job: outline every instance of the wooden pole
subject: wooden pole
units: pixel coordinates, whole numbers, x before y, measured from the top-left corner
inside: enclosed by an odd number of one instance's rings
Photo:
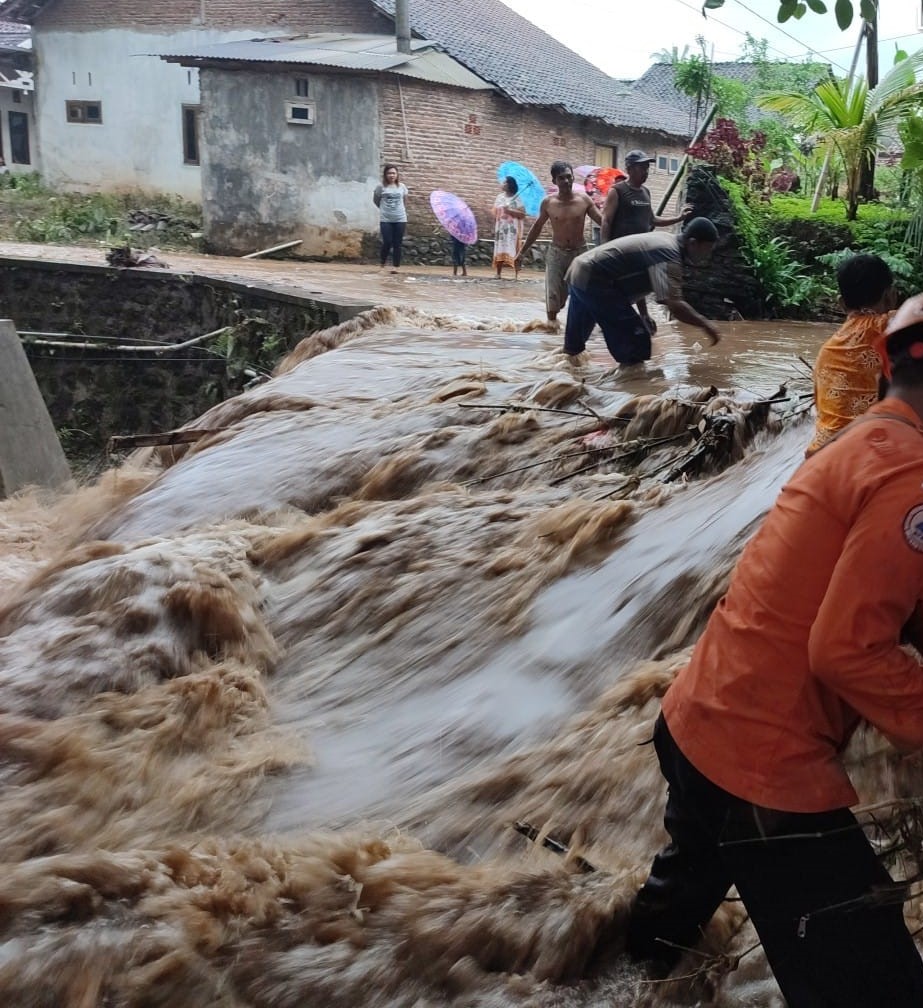
[[[274,246],[247,254],[241,257],[243,259],[253,259],[268,255],[273,253],[291,248],[302,244],[302,240],[299,239]]]
[[[685,154],[676,174],[659,204],[656,213],[657,217],[662,215],[674,191],[687,170],[691,158]],[[690,147],[696,144],[708,129],[717,111],[717,105],[713,104],[690,142]]]
[[[879,81],[877,6],[873,18],[864,22],[866,33],[866,78],[869,91],[876,87]],[[877,146],[875,151],[866,153],[862,162],[859,187],[859,194],[867,202],[873,199],[875,170],[877,155]]]

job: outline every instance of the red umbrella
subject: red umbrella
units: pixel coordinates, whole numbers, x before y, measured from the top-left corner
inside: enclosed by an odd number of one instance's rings
[[[592,195],[596,192],[605,197],[614,183],[627,178],[627,174],[618,168],[607,167],[603,168],[595,168],[586,176],[585,183],[588,192]]]
[[[436,190],[430,193],[430,202],[432,210],[439,221],[451,236],[468,245],[473,244],[478,241],[476,220],[469,206],[458,196],[450,192],[440,190]]]

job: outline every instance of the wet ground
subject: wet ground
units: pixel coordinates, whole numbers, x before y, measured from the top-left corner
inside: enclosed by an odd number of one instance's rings
[[[503,280],[497,280],[492,270],[484,267],[469,267],[469,278],[452,279],[451,267],[406,266],[397,274],[382,271],[374,264],[301,262],[297,260],[258,259],[254,260],[180,252],[154,252],[166,264],[169,271],[190,272],[259,284],[292,288],[301,293],[330,296],[367,304],[408,305],[421,309],[464,317],[500,317],[525,322],[543,317],[543,273],[535,270],[523,271],[516,282],[507,271]],[[105,255],[109,248],[0,242],[0,255],[50,262],[62,262],[106,266]],[[157,266],[143,268],[161,271]]]

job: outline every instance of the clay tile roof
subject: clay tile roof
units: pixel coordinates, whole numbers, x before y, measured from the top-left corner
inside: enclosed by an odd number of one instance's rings
[[[412,32],[441,45],[452,57],[483,79],[492,83],[511,99],[520,104],[558,108],[570,114],[599,119],[610,124],[688,138],[688,115],[611,77],[499,1],[484,0],[466,5],[455,0],[413,0],[409,7]],[[395,7],[394,0],[371,0],[374,6],[393,19]]]

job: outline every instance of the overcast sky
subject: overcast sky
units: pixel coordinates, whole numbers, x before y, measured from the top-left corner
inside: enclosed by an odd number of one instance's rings
[[[806,54],[833,64],[835,71],[844,73],[849,66],[858,34],[858,23],[846,33],[839,32],[832,14],[822,15],[807,14],[800,20],[776,25],[777,0],[726,0],[724,7],[703,19],[698,0],[519,0],[503,0],[510,7],[616,78],[638,78],[652,61],[651,54],[675,46],[682,52],[685,44],[696,49],[695,36],[703,35],[716,61],[737,59],[746,33],[768,40],[772,58],[804,58]],[[896,39],[909,51],[923,47],[923,34],[917,30],[918,12],[923,0],[882,0],[879,28],[881,73],[892,65]],[[832,12],[833,0],[826,0]],[[808,52],[813,48],[820,56]]]

